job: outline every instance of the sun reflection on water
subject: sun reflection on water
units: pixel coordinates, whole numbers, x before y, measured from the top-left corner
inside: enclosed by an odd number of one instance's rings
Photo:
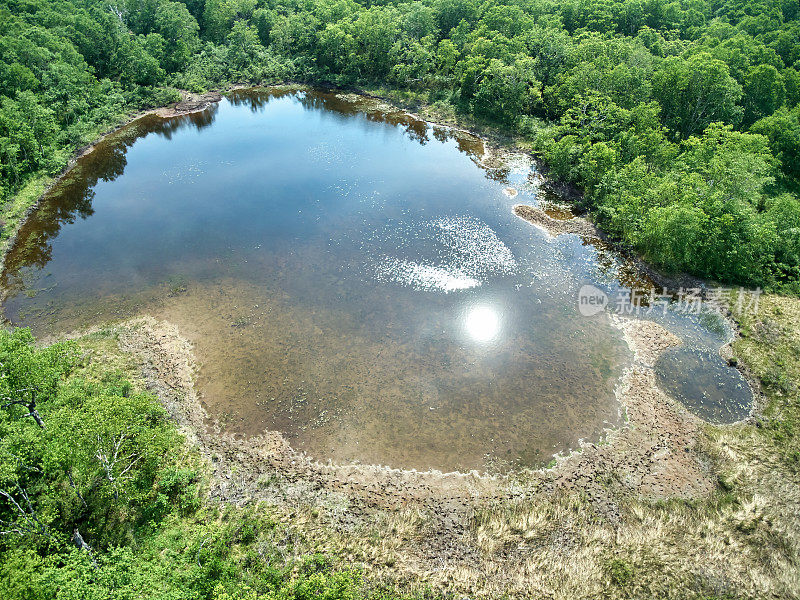
[[[488,342],[494,340],[498,335],[500,331],[500,318],[496,309],[488,306],[476,306],[467,311],[464,321],[464,326],[468,335],[475,341],[482,342]]]

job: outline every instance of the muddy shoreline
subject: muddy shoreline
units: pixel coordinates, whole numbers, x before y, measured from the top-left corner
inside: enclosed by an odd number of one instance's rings
[[[374,465],[340,465],[318,461],[294,450],[278,431],[244,439],[228,433],[205,413],[194,385],[197,369],[191,344],[173,324],[144,316],[110,328],[121,350],[140,374],[138,385],[156,394],[187,440],[200,451],[211,474],[208,496],[215,501],[243,506],[263,502],[280,510],[286,521],[295,523],[301,515],[325,514],[301,523],[304,528],[346,548],[358,547],[359,530],[387,520],[408,518],[409,514],[424,514],[426,535],[406,538],[387,529],[386,536],[395,552],[390,565],[381,557],[366,558],[353,549],[350,558],[387,577],[420,580],[443,589],[453,585],[452,575],[434,565],[445,562],[455,569],[475,570],[474,578],[484,569],[498,570],[495,586],[510,586],[518,553],[512,552],[489,567],[475,537],[475,515],[482,511],[547,502],[551,499],[575,494],[584,499],[586,509],[611,526],[621,524],[627,499],[665,500],[706,498],[717,488],[704,451],[704,423],[658,389],[652,366],[660,353],[680,342],[656,323],[614,317],[635,357],[617,385],[617,395],[626,423],[608,432],[602,442],[584,443],[568,454],[558,456],[550,468],[516,470],[502,475],[393,469]],[[476,592],[481,586],[477,583],[458,588]],[[347,509],[330,510],[331,505]]]
[[[661,352],[680,343],[676,337],[654,322],[613,317],[614,323],[622,332],[634,356],[633,363],[622,376],[616,393],[627,419],[620,427],[608,430],[604,439],[597,443],[582,443],[580,447],[565,455],[557,456],[554,467],[537,469],[524,468],[501,475],[496,474],[406,470],[376,465],[349,464],[343,465],[319,461],[293,449],[279,432],[267,431],[263,435],[244,438],[225,432],[220,423],[210,419],[203,408],[194,385],[197,370],[192,345],[173,324],[145,316],[111,327],[118,337],[120,350],[129,355],[138,367],[146,386],[158,395],[183,432],[211,455],[215,452],[235,450],[240,460],[249,456],[256,463],[296,476],[308,476],[315,480],[332,476],[331,482],[343,481],[357,474],[363,477],[364,491],[406,487],[408,494],[395,495],[393,500],[407,501],[422,498],[430,494],[441,499],[441,490],[432,490],[429,485],[435,482],[454,492],[470,490],[464,497],[495,499],[526,495],[503,490],[520,474],[559,481],[568,465],[579,466],[588,478],[596,471],[595,458],[623,444],[630,458],[641,451],[640,444],[630,444],[646,435],[683,440],[677,463],[664,462],[659,468],[679,469],[679,465],[695,472],[699,481],[701,473],[685,459],[703,422],[659,389],[652,373],[653,365]],[[652,490],[655,497],[685,496],[688,488],[682,485],[671,487],[662,484]],[[709,490],[705,484],[693,491],[702,494]],[[237,501],[236,495],[227,495],[220,491],[227,501]],[[631,491],[642,492],[641,484],[631,486]],[[80,331],[67,337],[81,337]]]
[[[550,216],[541,208],[528,205],[518,204],[513,207],[513,214],[541,229],[553,237],[565,234],[575,234],[586,240],[599,240],[607,244],[607,237],[587,219],[581,216],[574,216],[568,219],[556,219]],[[667,276],[651,267],[640,258],[622,251],[618,256],[631,262],[634,269],[645,276],[653,287],[673,294],[680,290],[699,289],[701,297],[705,298],[705,289],[707,284],[713,285],[713,283],[686,274]],[[732,346],[740,332],[739,325],[730,307],[725,307],[722,316],[732,331],[732,338],[718,349],[719,354],[731,366],[735,367],[746,381],[753,394],[753,405],[746,421],[754,420],[762,407],[763,399],[759,381],[745,364],[736,359]],[[612,250],[618,253],[618,248],[611,243]]]

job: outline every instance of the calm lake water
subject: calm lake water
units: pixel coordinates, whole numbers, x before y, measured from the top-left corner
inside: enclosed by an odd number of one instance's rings
[[[6,318],[41,335],[146,313],[174,322],[194,344],[200,368],[198,387],[207,410],[230,430],[245,435],[279,429],[296,448],[322,460],[355,461],[418,469],[495,469],[547,463],[555,452],[575,447],[579,439],[595,439],[621,419],[613,388],[631,356],[606,314],[590,318],[579,316],[576,291],[588,281],[614,295],[628,292],[629,270],[606,252],[572,234],[554,239],[513,215],[510,207],[519,202],[536,204],[543,196],[530,165],[521,160],[504,170],[480,167],[482,141],[332,93],[250,91],[237,93],[204,113],[168,120],[145,116],[102,142],[57,185],[23,229],[8,258],[2,280]],[[692,348],[716,350],[728,334],[718,325],[670,312],[661,319]],[[711,355],[714,382],[739,376]]]

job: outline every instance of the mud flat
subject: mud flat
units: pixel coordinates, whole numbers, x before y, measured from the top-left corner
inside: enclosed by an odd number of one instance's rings
[[[597,229],[588,221],[582,218],[578,217],[567,219],[556,219],[548,215],[545,210],[540,208],[521,204],[513,206],[514,213],[519,217],[544,230],[551,235],[555,236],[563,234],[575,234],[584,236],[599,237]]]
[[[661,352],[679,343],[677,338],[653,322],[620,319],[616,321],[636,358],[619,383],[617,395],[628,420],[623,427],[609,432],[601,444],[585,444],[567,456],[559,456],[550,469],[516,471],[499,477],[478,474],[408,471],[365,465],[323,464],[295,451],[277,431],[253,437],[238,437],[228,433],[206,415],[193,385],[196,372],[192,346],[172,324],[144,316],[114,327],[120,349],[130,357],[141,375],[141,383],[158,397],[187,438],[200,449],[212,472],[210,498],[225,503],[244,504],[263,501],[284,511],[287,520],[298,521],[333,547],[342,546],[352,552],[351,558],[391,578],[421,580],[443,588],[480,592],[514,589],[519,561],[531,558],[521,550],[487,557],[485,535],[476,524],[476,516],[516,510],[521,506],[539,506],[576,493],[584,499],[585,507],[607,523],[619,525],[624,498],[699,498],[709,493],[715,486],[698,450],[703,423],[657,388],[652,366]],[[375,526],[382,532],[381,548],[366,552],[361,537]],[[409,525],[409,520],[424,528],[424,535],[410,535],[400,524]],[[487,573],[496,577],[491,586],[484,585]],[[307,514],[325,514],[312,520]]]

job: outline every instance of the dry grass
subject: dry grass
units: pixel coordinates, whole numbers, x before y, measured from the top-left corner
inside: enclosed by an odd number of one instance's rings
[[[676,501],[649,504],[633,498],[623,506],[623,520],[616,526],[598,517],[578,492],[486,509],[476,519],[476,540],[486,553],[486,559],[515,589],[503,589],[506,593],[554,598],[633,597],[689,598],[727,597],[795,597],[798,593],[798,493],[785,485],[758,493],[717,494],[713,499],[696,502]],[[477,564],[472,579],[479,579],[483,566]],[[774,495],[779,490],[791,494],[781,497]]]

